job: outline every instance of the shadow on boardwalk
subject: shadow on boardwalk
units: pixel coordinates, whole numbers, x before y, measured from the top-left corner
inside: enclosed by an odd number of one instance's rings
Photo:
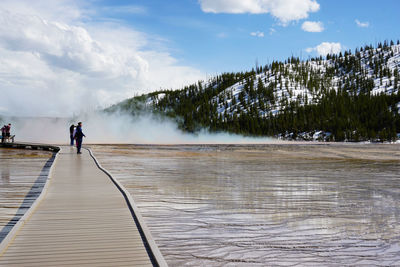
[[[51,158],[50,157],[43,167],[38,177],[35,181],[28,193],[26,195],[24,199],[13,218],[1,229],[0,234],[0,244],[14,226],[31,206],[41,193],[48,177],[50,169],[54,161],[55,157],[57,153],[53,151]]]

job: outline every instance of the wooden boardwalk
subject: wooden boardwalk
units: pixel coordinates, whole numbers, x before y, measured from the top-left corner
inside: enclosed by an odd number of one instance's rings
[[[61,149],[57,146],[49,145],[45,144],[31,143],[11,142],[8,142],[4,143],[0,143],[0,147],[9,148],[19,148],[23,149],[42,150],[57,152]]]
[[[141,217],[133,214],[135,207],[131,208],[130,197],[124,196],[118,186],[118,182],[113,182],[107,174],[98,168],[94,160],[85,149],[81,155],[77,155],[75,148],[63,147],[56,157],[49,179],[41,195],[29,211],[24,216],[1,244],[0,249],[0,266],[167,266],[147,229],[141,221]]]

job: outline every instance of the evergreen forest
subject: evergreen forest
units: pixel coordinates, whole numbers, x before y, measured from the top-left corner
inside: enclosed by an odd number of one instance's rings
[[[250,136],[273,136],[285,139],[302,140],[347,141],[394,141],[399,138],[400,128],[400,72],[400,42],[386,41],[375,46],[366,45],[353,51],[349,50],[338,54],[329,54],[324,57],[311,58],[305,61],[292,56],[283,62],[277,61],[261,66],[257,66],[250,71],[234,73],[223,73],[207,81],[201,81],[178,90],[161,90],[129,99],[108,108],[107,112],[127,112],[135,116],[150,112],[162,116],[168,116],[177,122],[180,129],[186,132],[196,133],[202,129],[207,129],[211,132],[227,132]]]

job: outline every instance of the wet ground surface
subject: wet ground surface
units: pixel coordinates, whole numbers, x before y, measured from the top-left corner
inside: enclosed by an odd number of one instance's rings
[[[92,146],[96,156],[104,167],[110,171],[131,193],[155,239],[170,266],[341,266],[367,265],[390,266],[400,265],[400,145],[296,145],[245,145],[141,146],[128,145]]]
[[[40,194],[45,183],[52,163],[52,152],[36,151],[20,149],[14,149],[0,148],[0,242],[4,238],[15,224],[19,220]]]

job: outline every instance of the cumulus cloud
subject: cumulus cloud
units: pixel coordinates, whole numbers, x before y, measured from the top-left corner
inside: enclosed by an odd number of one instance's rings
[[[306,49],[306,52],[311,53],[311,52],[315,52],[319,55],[326,56],[324,55],[331,54],[335,54],[339,53],[342,49],[342,45],[340,43],[328,42],[322,42],[322,43],[315,47],[309,48]]]
[[[250,35],[252,36],[259,37],[261,37],[259,38],[264,37],[264,32],[257,31],[255,32],[251,32]]]
[[[301,27],[304,31],[309,32],[320,32],[324,31],[324,27],[322,22],[305,21],[302,25]]]
[[[316,0],[199,0],[202,11],[210,13],[229,13],[236,14],[247,13],[256,14],[269,13],[274,17],[280,20],[283,24],[287,24],[289,22],[307,18],[310,12],[315,12],[319,10],[319,5]]]
[[[0,93],[2,97],[0,108],[2,114],[54,116],[68,116],[81,111],[102,107],[134,95],[162,88],[177,88],[203,78],[203,73],[193,68],[180,64],[157,37],[150,36],[144,33],[109,22],[99,22],[94,19],[96,11],[92,7],[79,5],[74,1],[9,1],[5,0],[0,2]]]
[[[355,21],[358,27],[365,28],[369,27],[369,22],[360,22],[357,18]]]

